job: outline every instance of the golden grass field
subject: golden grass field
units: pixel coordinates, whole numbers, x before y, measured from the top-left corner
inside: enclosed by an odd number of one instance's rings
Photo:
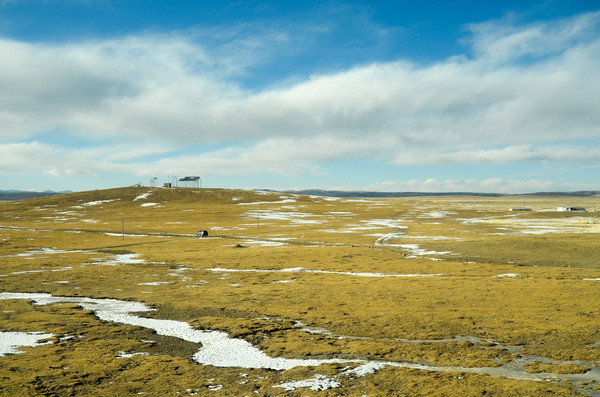
[[[287,396],[357,396],[600,395],[600,198],[516,196],[496,197],[459,196],[340,199],[236,190],[130,187],[0,203],[0,337],[16,332],[53,334],[39,340],[40,346],[20,346],[21,353],[0,356],[0,394],[13,396],[130,395]],[[223,331],[235,339],[243,339],[272,358],[302,363],[283,370],[246,365],[244,353],[231,352],[235,364],[223,366],[197,362],[195,354],[203,351],[202,344],[122,321],[104,321],[91,309],[65,297],[108,299],[142,303],[154,310],[135,314],[143,318],[189,323],[193,330]],[[66,299],[43,305],[11,293],[43,293]],[[586,206],[587,212],[556,212],[558,206]],[[209,237],[195,237],[197,230],[208,230]],[[526,212],[508,211],[516,206],[532,208]]]

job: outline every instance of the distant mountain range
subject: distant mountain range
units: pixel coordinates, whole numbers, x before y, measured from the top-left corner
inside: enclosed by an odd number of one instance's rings
[[[43,197],[60,194],[67,193],[71,193],[71,191],[64,191],[58,192],[52,191],[36,192],[30,191],[8,190],[0,190],[0,201],[8,201],[25,199],[30,198]]]

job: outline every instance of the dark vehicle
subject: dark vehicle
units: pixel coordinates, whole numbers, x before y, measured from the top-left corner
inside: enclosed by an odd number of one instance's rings
[[[208,235],[208,231],[204,230],[201,230],[199,231],[195,234],[197,237],[207,237]]]

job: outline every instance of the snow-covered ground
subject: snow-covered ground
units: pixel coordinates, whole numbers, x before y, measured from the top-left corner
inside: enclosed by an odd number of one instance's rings
[[[392,274],[380,273],[358,272],[345,272],[337,271],[315,270],[307,269],[300,267],[295,268],[273,269],[240,269],[218,268],[208,268],[203,270],[215,272],[229,273],[236,272],[248,272],[271,273],[310,273],[327,274],[346,275],[358,277],[426,277],[441,276],[444,274]]]
[[[18,348],[24,346],[29,346],[33,347],[43,345],[51,342],[41,343],[39,341],[53,337],[55,335],[36,332],[27,333],[23,332],[0,332],[0,356],[4,356],[10,354],[24,353]]]
[[[80,205],[87,206],[93,206],[100,205],[104,203],[107,203],[117,201],[121,199],[108,199],[106,200],[102,200],[87,202]]]
[[[133,201],[144,200],[148,198],[148,196],[152,194],[152,191],[151,191],[144,193],[137,196],[133,199]]]
[[[98,261],[90,263],[94,265],[117,266],[126,265],[130,264],[134,264],[145,263],[145,260],[139,258],[140,254],[118,254],[114,255],[107,259],[102,259]]]
[[[69,303],[76,304],[87,310],[92,311],[100,320],[144,327],[155,331],[161,335],[175,337],[187,341],[202,344],[192,359],[200,364],[221,367],[236,367],[261,369],[285,370],[301,366],[316,366],[328,363],[346,363],[355,365],[345,368],[336,375],[325,376],[318,374],[309,380],[292,381],[275,386],[291,391],[298,388],[310,388],[314,390],[323,390],[340,386],[345,376],[363,376],[387,366],[417,369],[436,372],[457,372],[476,373],[518,379],[543,380],[600,381],[600,367],[592,367],[584,374],[529,374],[521,367],[506,365],[499,367],[467,367],[451,366],[447,367],[433,366],[412,363],[368,360],[320,359],[291,359],[268,356],[245,340],[229,338],[224,332],[195,329],[186,322],[141,317],[133,314],[152,311],[144,303],[111,299],[98,299],[83,297],[59,297],[43,293],[0,293],[0,299],[20,299],[32,301],[38,305]],[[0,333],[0,340],[6,340],[3,344],[13,349],[16,344],[27,345],[52,336],[48,334],[16,334]],[[530,356],[528,360],[537,360],[538,356]],[[35,335],[32,338],[24,335]],[[123,356],[131,353],[123,352]]]

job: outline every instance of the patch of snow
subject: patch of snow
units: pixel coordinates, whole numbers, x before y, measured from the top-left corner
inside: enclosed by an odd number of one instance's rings
[[[298,201],[295,199],[283,199],[285,200],[275,201],[271,201],[253,202],[241,203],[237,203],[237,205],[255,205],[270,204],[274,204],[293,203]]]
[[[583,280],[590,281],[600,281],[600,277],[598,278],[583,278]]]
[[[296,224],[319,224],[324,222],[321,220],[316,220],[304,219],[308,217],[312,217],[316,216],[313,214],[291,211],[275,211],[263,210],[258,212],[254,211],[248,212],[245,215],[247,220],[258,220],[259,222],[265,220],[278,220],[289,221]]]
[[[418,217],[435,218],[441,218],[445,217],[450,214],[456,214],[456,212],[444,211],[433,211],[428,213],[427,213],[420,216]]]
[[[284,242],[278,241],[274,241],[254,240],[248,240],[243,242],[243,244],[266,247],[273,247],[286,245],[286,243]]]
[[[373,373],[384,367],[385,367],[385,363],[377,362],[367,362],[357,367],[344,371],[343,374],[350,375],[354,375],[358,377],[361,377],[371,373]]]
[[[323,360],[313,359],[301,359],[273,358],[268,356],[245,340],[229,338],[225,332],[198,330],[187,323],[173,320],[164,320],[141,317],[131,314],[137,312],[147,312],[152,310],[142,303],[138,302],[122,301],[114,299],[97,299],[81,297],[57,297],[50,294],[40,293],[0,293],[0,299],[23,299],[30,300],[39,305],[62,303],[73,303],[93,312],[100,320],[138,326],[155,330],[160,335],[171,336],[187,341],[202,344],[200,350],[193,355],[192,359],[200,364],[221,367],[231,367],[258,368],[278,370],[285,370],[300,366],[317,366],[324,363],[339,363],[345,361],[334,359]]]
[[[120,351],[116,357],[119,358],[128,358],[133,357],[137,355],[148,355],[150,354],[145,352],[129,353]]]
[[[52,272],[56,272],[70,270],[73,268],[69,266],[69,267],[60,268],[56,269],[44,269],[34,270],[22,271],[12,272],[11,274],[15,275],[22,274],[35,273]]]
[[[145,286],[155,286],[164,284],[168,284],[170,282],[162,281],[157,281],[155,282],[139,283],[136,285]]]
[[[391,219],[373,219],[371,220],[361,221],[361,224],[366,224],[374,228],[380,228],[384,227],[391,228],[401,228],[406,229],[409,227],[399,224],[399,220]]]
[[[150,191],[145,193],[144,193],[137,196],[133,199],[133,201],[137,201],[142,199],[146,199],[151,193],[152,195],[152,191]]]
[[[435,251],[430,251],[420,248],[418,244],[401,244],[397,245],[392,245],[395,246],[400,247],[409,251],[410,251],[410,255],[405,258],[416,258],[420,256],[438,255],[442,255],[451,254],[451,251],[443,251],[439,252]]]
[[[36,255],[46,255],[55,254],[76,253],[85,252],[87,251],[79,250],[57,250],[50,248],[41,248],[38,250],[32,251],[28,251],[24,253],[16,254],[12,255],[2,256],[0,257],[28,257]]]
[[[292,273],[309,273],[328,274],[347,275],[361,277],[426,277],[441,276],[444,274],[396,274],[374,273],[363,272],[363,273],[348,272],[306,269],[301,267],[295,268],[273,269],[238,269],[216,268],[206,268],[205,271],[219,272],[223,272],[227,273],[232,272],[258,272],[273,273],[277,272]]]
[[[520,275],[516,273],[505,273],[507,274],[502,274],[494,276],[494,277],[498,277],[503,278],[503,277],[514,278],[521,276]]]
[[[109,260],[103,260],[96,262],[91,263],[94,265],[117,266],[122,265],[141,263],[145,263],[145,260],[136,258],[140,256],[140,254],[119,254],[114,256]]]
[[[32,332],[28,333],[22,332],[0,332],[0,356],[5,356],[9,354],[14,354],[25,353],[19,350],[19,347],[24,346],[29,346],[33,347],[51,343],[52,342],[38,343],[39,340],[47,339],[53,337],[53,334],[46,334],[38,332]]]
[[[90,202],[84,203],[81,205],[86,206],[94,206],[99,205],[105,203],[117,201],[120,199],[109,199],[107,200],[92,201]]]
[[[165,320],[142,317],[132,314],[138,312],[147,312],[152,310],[142,303],[112,299],[98,299],[83,297],[59,297],[43,293],[0,293],[0,299],[20,299],[32,301],[38,305],[66,303],[76,304],[94,313],[100,320],[143,327],[154,330],[159,335],[170,336],[191,342],[201,344],[198,352],[193,355],[192,359],[202,365],[210,365],[218,367],[236,367],[260,369],[285,370],[300,366],[310,366],[315,367],[322,364],[356,363],[361,365],[354,369],[346,370],[346,374],[361,376],[375,371],[383,366],[416,369],[435,372],[460,372],[491,375],[514,379],[543,380],[565,380],[587,382],[598,380],[598,373],[593,369],[584,374],[530,374],[519,368],[506,366],[500,367],[485,367],[435,366],[404,362],[328,359],[288,359],[279,357],[271,358],[245,340],[229,338],[227,334],[219,331],[199,330],[184,322],[172,320]],[[323,375],[317,375],[310,379],[278,385],[275,387],[294,388],[308,387],[314,390],[326,390],[331,388],[340,387],[340,383]],[[53,336],[49,334],[40,335],[35,341]],[[0,342],[2,338],[5,333],[0,333]],[[23,345],[21,339],[18,344]]]
[[[145,203],[140,205],[141,207],[145,207],[154,206],[158,205],[158,203],[148,202],[150,203]]]
[[[272,386],[278,388],[282,388],[286,391],[293,391],[299,388],[309,388],[314,391],[322,391],[334,388],[338,388],[342,385],[340,383],[324,375],[317,374],[312,378],[300,381],[291,382],[285,383],[278,385]]]
[[[156,234],[152,235],[146,234],[130,234],[127,233],[123,234],[127,237],[165,237],[167,236]],[[123,235],[122,233],[107,232],[103,234],[109,236],[122,237]]]

